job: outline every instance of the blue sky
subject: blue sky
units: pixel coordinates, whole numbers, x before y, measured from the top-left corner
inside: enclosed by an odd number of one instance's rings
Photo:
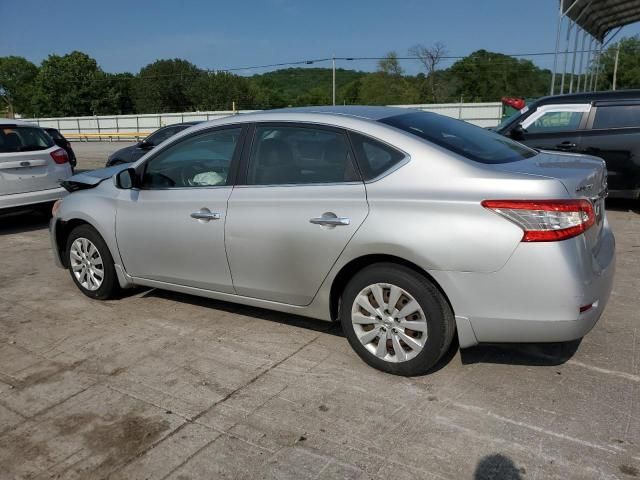
[[[76,49],[88,53],[108,72],[137,71],[143,66],[160,58],[184,58],[203,68],[217,69],[337,56],[381,56],[392,49],[405,56],[409,47],[417,43],[429,44],[444,42],[450,55],[465,55],[480,48],[505,53],[540,52],[554,50],[557,13],[557,0],[340,0],[181,0],[112,0],[108,2],[65,0],[0,0],[0,56],[20,55],[38,64],[51,53],[64,54]],[[368,70],[375,67],[375,61],[338,62],[340,67]],[[552,57],[541,57],[533,60],[544,68],[552,65]],[[636,25],[624,28],[620,36],[640,33],[640,27]],[[417,63],[409,60],[402,65],[409,71],[417,71]]]

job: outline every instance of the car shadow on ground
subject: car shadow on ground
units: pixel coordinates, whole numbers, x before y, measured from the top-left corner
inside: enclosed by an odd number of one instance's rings
[[[582,340],[578,339],[570,342],[552,343],[525,343],[480,345],[461,350],[461,359],[463,364],[487,363],[534,366],[556,366],[567,362],[576,352]]]
[[[537,366],[553,366],[563,364],[574,355],[580,344],[581,340],[566,343],[532,344],[481,345],[460,351],[457,336],[454,336],[451,346],[439,361],[427,374],[432,374],[445,367],[450,363],[459,350],[463,364],[486,363]],[[327,334],[346,338],[339,322],[328,322],[301,316],[201,297],[157,289],[147,289],[138,288],[123,291],[123,297],[139,295],[146,298],[160,298],[169,300],[254,318],[310,330]]]
[[[339,322],[328,322],[292,314],[243,305],[180,293],[157,289],[150,289],[145,291],[141,288],[123,291],[123,296],[132,296],[137,294],[146,297],[161,298],[245,316],[310,330],[344,338],[345,342],[347,341]],[[438,362],[427,374],[433,373],[445,367],[455,356],[459,349],[458,338],[454,337],[451,346]]]
[[[338,336],[344,336],[339,323],[335,323],[304,317],[299,315],[291,314],[253,307],[186,294],[157,289],[150,289],[140,295],[146,298],[150,297],[161,298],[188,304],[254,318],[306,329]],[[128,290],[125,290],[124,295],[128,296]],[[139,291],[132,294],[141,292]]]
[[[610,210],[625,212],[632,212],[640,215],[640,200],[634,200],[614,198],[607,198],[605,204],[605,209]]]
[[[39,230],[48,228],[50,218],[50,214],[39,211],[29,210],[23,210],[0,214],[0,236],[4,235],[29,232],[30,231]]]

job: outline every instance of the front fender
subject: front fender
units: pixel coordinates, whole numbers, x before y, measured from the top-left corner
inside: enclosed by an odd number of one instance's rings
[[[114,261],[121,285],[125,286],[129,283],[122,268],[122,260],[119,253],[115,232],[116,206],[113,182],[106,181],[89,190],[81,190],[68,195],[62,202],[55,216],[51,219],[50,226],[51,243],[54,250],[54,259],[57,265],[64,268],[64,262],[61,257],[64,246],[60,240],[60,229],[64,229],[66,225],[76,223],[86,223],[90,225],[98,232],[105,242]],[[66,237],[68,232],[62,234]]]

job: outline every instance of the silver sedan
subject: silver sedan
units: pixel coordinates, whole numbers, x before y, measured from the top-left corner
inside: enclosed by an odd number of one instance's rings
[[[428,373],[449,348],[455,335],[462,349],[483,342],[557,342],[580,338],[589,332],[603,312],[611,290],[615,260],[615,241],[605,215],[606,171],[602,160],[589,156],[537,151],[473,125],[431,113],[382,107],[337,107],[281,110],[228,117],[194,126],[167,140],[135,163],[76,175],[63,184],[72,193],[54,207],[50,236],[58,265],[67,269],[83,294],[96,299],[110,299],[119,289],[137,285],[166,289],[339,322],[354,351],[371,366],[403,376]]]

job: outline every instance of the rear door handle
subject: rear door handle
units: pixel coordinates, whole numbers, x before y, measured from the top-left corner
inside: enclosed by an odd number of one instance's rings
[[[576,148],[577,146],[576,144],[569,141],[564,141],[566,142],[560,142],[562,143],[556,145],[556,149],[557,148],[561,150],[568,150]]]
[[[221,218],[221,214],[216,212],[212,212],[206,208],[201,208],[199,211],[191,213],[190,217],[197,220],[207,222],[211,220],[218,220]]]
[[[310,223],[319,225],[328,226],[346,226],[350,224],[350,219],[345,217],[338,217],[332,213],[324,213],[321,217],[311,218]]]

